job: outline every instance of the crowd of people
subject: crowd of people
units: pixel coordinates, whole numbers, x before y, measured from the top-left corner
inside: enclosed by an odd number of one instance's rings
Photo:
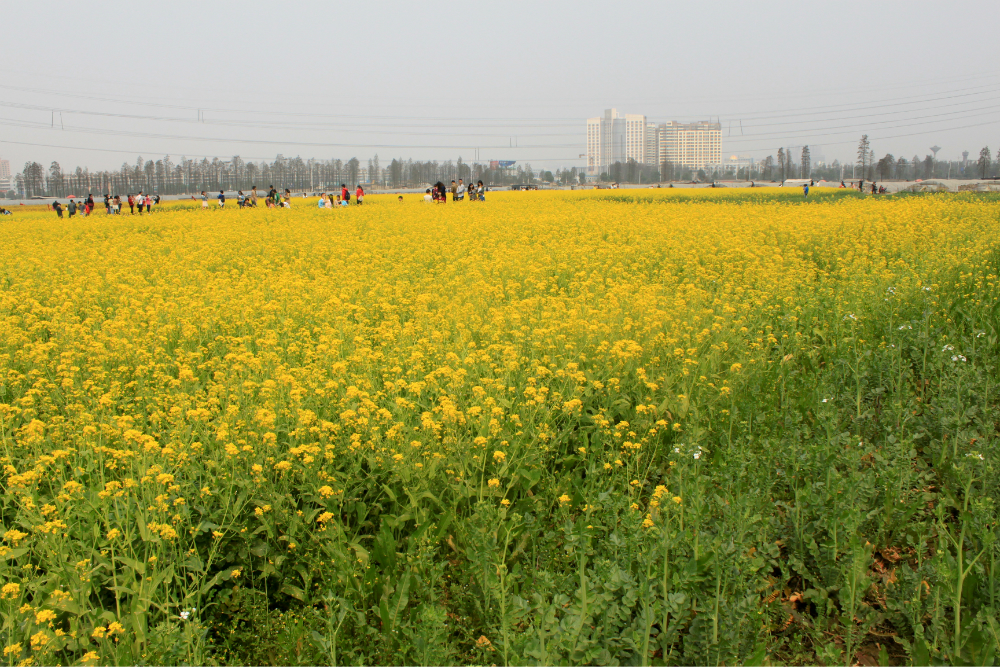
[[[137,194],[128,194],[125,201],[130,208],[130,214],[142,214],[144,206],[147,213],[151,213],[153,206],[160,203],[160,195],[147,195],[141,191]],[[79,202],[72,196],[65,208],[69,218],[79,214],[86,217],[92,214],[96,207],[96,203],[91,193],[85,200]],[[103,202],[107,215],[120,215],[123,201],[120,195],[112,195],[105,193]],[[63,218],[63,205],[56,199],[51,205],[51,209],[55,211],[59,218]]]
[[[450,189],[453,202],[464,201],[467,194],[469,201],[485,201],[485,196],[486,188],[481,179],[475,184],[470,183],[467,188],[463,179],[459,179],[457,183],[452,179]],[[446,203],[449,190],[443,182],[439,181],[432,188],[425,190],[424,201],[435,203]]]
[[[463,179],[451,180],[450,188],[440,181],[425,192],[424,200],[428,202],[447,203],[449,191],[453,201],[485,201],[486,188],[482,180],[466,186]],[[247,194],[238,189],[236,199],[238,208],[256,208],[261,200],[269,208],[291,208],[292,192],[286,188],[283,192],[270,185],[266,196],[261,197],[255,184]],[[86,199],[78,202],[75,198],[71,198],[65,208],[57,199],[50,205],[61,219],[65,210],[70,218],[76,215],[90,216],[96,205],[93,195],[88,195]],[[319,193],[318,208],[348,207],[352,202],[352,194],[345,184],[341,184],[340,193],[330,192]],[[137,194],[129,194],[124,201],[129,207],[132,214],[142,214],[144,206],[147,213],[152,213],[152,206],[160,204],[160,195],[147,195],[141,191]],[[103,202],[108,215],[121,213],[123,201],[119,195],[113,196],[106,194]],[[365,193],[360,183],[353,194],[354,205],[363,205]],[[214,197],[218,208],[225,208],[227,199],[225,191],[221,190]],[[201,208],[209,209],[210,196],[206,191],[200,191]],[[196,201],[198,197],[191,195],[191,199]],[[10,214],[1,209],[0,214]],[[404,201],[400,194],[398,201]]]
[[[888,187],[877,185],[874,181],[870,183],[870,194],[885,194],[889,192]],[[850,187],[863,193],[866,191],[865,182],[862,178],[857,183],[851,182]],[[847,186],[843,180],[841,180],[839,188],[846,188]]]
[[[322,208],[331,209],[337,207],[345,207],[350,205],[351,197],[351,193],[345,184],[342,184],[340,193],[335,195],[334,193],[320,193],[318,204],[318,208]],[[360,184],[358,184],[354,196],[356,205],[362,205],[364,201],[365,192]]]

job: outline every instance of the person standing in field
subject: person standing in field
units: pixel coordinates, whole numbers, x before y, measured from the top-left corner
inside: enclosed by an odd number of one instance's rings
[[[121,199],[120,195],[115,195],[114,200],[114,211],[116,215],[120,215],[121,205]]]
[[[459,179],[456,191],[455,198],[456,201],[460,201],[464,200],[466,189],[463,179]]]
[[[75,200],[71,199],[70,200],[67,207],[68,213],[68,217],[71,218],[75,215],[77,210],[77,206]]]
[[[808,197],[809,191],[809,185],[804,183],[803,187],[803,191],[804,197]]]
[[[52,203],[52,208],[57,214],[60,219],[63,218],[63,212],[60,204],[57,200]]]
[[[364,195],[364,191],[360,183],[357,186],[355,197],[356,195],[356,204],[360,206],[363,202]]]
[[[250,198],[252,208],[257,206],[257,198],[258,198],[256,185],[253,185],[252,188]]]
[[[457,185],[455,180],[452,180],[450,186],[452,197],[452,202],[458,201],[457,192]]]
[[[135,199],[134,195],[130,193],[127,197],[127,202],[130,207],[130,214],[135,214]]]
[[[225,195],[223,190],[219,190],[221,191],[217,197],[219,204],[219,208],[224,208],[225,204]]]
[[[478,201],[485,201],[485,187],[482,180],[479,180],[477,184]]]
[[[341,188],[341,201],[347,202],[349,203],[350,198],[350,194],[346,186],[346,184],[342,183]]]

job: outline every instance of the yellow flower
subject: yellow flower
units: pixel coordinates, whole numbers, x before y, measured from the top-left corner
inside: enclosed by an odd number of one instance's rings
[[[16,529],[8,529],[4,534],[3,539],[16,545],[20,542],[19,541],[27,537],[27,533],[22,532]]]
[[[682,498],[679,496],[675,496],[671,499],[677,504],[681,504],[682,502]]]
[[[493,479],[488,480],[488,486],[491,488],[495,488],[499,487],[500,483],[500,480],[496,478],[491,478]]]
[[[113,540],[119,537],[121,533],[117,528],[113,528],[107,532],[106,537],[109,540]]]
[[[500,503],[505,507],[510,505],[510,501],[508,499],[504,498],[502,499],[501,499]]]
[[[101,659],[98,653],[94,651],[89,651],[83,655],[80,660],[84,663],[93,662],[97,662]]]
[[[15,643],[6,646],[3,653],[5,657],[10,655],[15,654],[19,655],[22,650],[22,643]]]
[[[124,633],[124,628],[118,621],[114,621],[108,624],[108,634],[118,633],[120,634]]]
[[[603,465],[603,469],[606,470],[610,470],[612,469],[612,465],[609,463],[604,463]]]
[[[50,622],[56,618],[56,614],[51,610],[45,609],[37,612],[35,616],[35,622],[40,625],[46,623]]]
[[[562,494],[558,499],[560,503],[565,504],[571,502],[571,497],[566,494]]]
[[[292,468],[292,464],[288,461],[280,461],[279,463],[275,464],[274,468],[279,471],[284,472]]]
[[[90,635],[96,639],[100,639],[104,638],[107,633],[107,629],[102,626],[97,626]]]
[[[242,573],[242,569],[233,569],[230,574],[231,578],[235,579],[240,577]]]
[[[2,590],[0,590],[0,599],[11,599],[17,597],[20,593],[20,585],[17,583],[8,583],[3,585]]]
[[[324,512],[316,519],[319,523],[323,524],[329,521],[334,518],[334,514],[330,512]]]
[[[500,450],[496,450],[493,455],[494,460],[499,463],[503,462],[506,458],[506,453]]]
[[[322,498],[328,498],[334,495],[334,490],[329,485],[325,485],[319,488],[318,492]]]

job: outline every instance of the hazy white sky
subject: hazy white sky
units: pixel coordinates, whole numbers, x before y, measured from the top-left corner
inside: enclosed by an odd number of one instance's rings
[[[983,144],[1000,150],[1000,1],[870,2],[593,2],[402,2],[356,3],[308,1],[265,2],[106,0],[97,4],[52,0],[4,6],[5,75],[0,80],[0,155],[19,171],[27,160],[110,169],[143,158],[213,156],[272,160],[275,155],[366,160],[377,153],[384,165],[394,157],[422,159],[514,159],[547,169],[583,165],[585,119],[613,106],[623,113],[644,113],[651,121],[721,118],[724,153],[763,157],[783,146],[812,145],[814,155],[852,160],[859,135],[868,132],[877,155],[924,156],[937,143],[940,159],[959,159],[965,149],[975,158]]]

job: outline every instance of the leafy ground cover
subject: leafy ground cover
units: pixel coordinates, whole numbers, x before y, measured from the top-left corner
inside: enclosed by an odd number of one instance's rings
[[[731,663],[993,664],[1000,643],[997,521],[1000,201],[978,194],[870,198],[830,190],[804,202],[800,191],[490,193],[486,202],[439,205],[370,195],[362,207],[327,212],[308,199],[289,210],[208,210],[172,203],[155,215],[62,219],[38,210],[0,221],[0,442],[2,453],[0,604],[5,661],[11,664],[348,663],[409,664],[708,664]]]

